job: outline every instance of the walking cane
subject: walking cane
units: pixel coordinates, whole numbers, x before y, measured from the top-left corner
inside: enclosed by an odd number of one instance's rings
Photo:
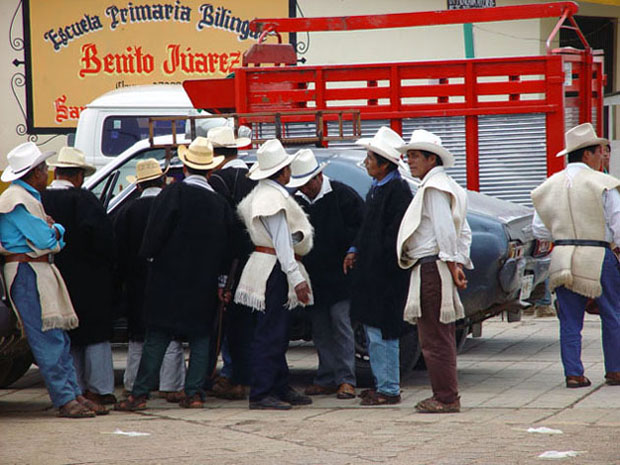
[[[217,360],[221,351],[223,327],[223,315],[226,308],[226,303],[220,300],[217,311],[217,329],[216,348],[214,360],[215,361],[211,375],[211,379],[214,379],[217,371]],[[224,288],[224,296],[234,288],[236,273],[239,263],[239,259],[233,259],[226,284]]]

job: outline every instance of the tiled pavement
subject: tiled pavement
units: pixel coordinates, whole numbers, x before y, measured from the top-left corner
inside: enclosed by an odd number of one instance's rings
[[[605,386],[600,339],[600,324],[596,317],[588,316],[584,329],[583,359],[587,374],[593,382],[591,388],[565,389],[559,360],[558,325],[554,318],[525,318],[522,322],[509,324],[498,319],[486,322],[480,339],[469,339],[459,359],[459,375],[463,412],[456,415],[423,415],[415,413],[412,405],[429,395],[427,374],[417,370],[402,380],[404,402],[398,406],[373,408],[359,406],[359,399],[342,401],[331,397],[317,397],[313,405],[286,412],[250,411],[244,401],[230,402],[210,398],[203,410],[184,410],[160,400],[151,401],[147,412],[131,414],[114,412],[107,416],[83,420],[57,419],[35,368],[10,390],[0,390],[0,464],[204,464],[357,464],[361,463],[430,464],[525,464],[546,462],[537,456],[548,450],[577,451],[577,457],[549,461],[576,464],[620,464],[620,387]],[[301,344],[291,349],[288,355],[294,383],[300,386],[310,381],[317,360],[311,344]],[[540,426],[561,429],[562,435],[528,434],[527,428]],[[149,436],[131,437],[113,434],[116,429],[149,433]],[[116,362],[119,376],[124,363],[124,352],[118,349]]]

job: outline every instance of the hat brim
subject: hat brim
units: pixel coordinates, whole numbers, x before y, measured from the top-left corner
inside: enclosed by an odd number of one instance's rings
[[[439,145],[428,142],[417,142],[402,145],[397,149],[401,153],[405,153],[411,150],[417,150],[429,152],[434,154],[440,157],[445,168],[451,168],[454,164],[454,155],[448,150],[446,148]]]
[[[13,169],[9,166],[5,169],[0,177],[1,182],[11,182],[15,180],[19,179],[27,174],[30,170],[38,165],[56,153],[55,151],[47,151],[40,154],[27,169],[23,169],[17,172],[13,171]]]
[[[303,186],[307,183],[313,178],[323,171],[327,164],[326,162],[322,162],[317,168],[311,172],[305,175],[299,177],[295,177],[291,176],[291,180],[289,182],[286,186],[288,188],[298,188]]]
[[[377,146],[372,143],[374,139],[368,138],[363,138],[357,140],[354,144],[361,146],[374,153],[375,153],[388,161],[397,165],[399,164],[400,158],[398,152],[394,154],[389,153],[381,147]]]
[[[137,176],[133,175],[130,175],[126,176],[126,180],[130,183],[140,183],[148,181],[157,179],[165,176],[169,170],[169,166],[167,166],[165,170],[160,174],[148,176],[142,179],[138,180]]]
[[[58,162],[57,159],[52,161],[48,162],[48,165],[55,168],[76,168],[84,170],[84,176],[86,177],[90,176],[96,172],[96,168],[92,165],[88,164],[75,164],[63,162]]]
[[[207,164],[199,164],[187,159],[187,155],[190,151],[186,146],[180,145],[177,150],[179,158],[183,164],[189,167],[197,170],[201,170],[205,171],[213,169],[219,165],[224,160],[225,156],[213,156],[213,160]]]
[[[280,170],[289,165],[294,161],[298,154],[287,155],[289,156],[281,162],[275,166],[266,170],[260,169],[258,162],[255,162],[251,167],[249,171],[248,177],[253,180],[260,180],[265,179],[276,173]]]
[[[561,157],[565,156],[569,153],[582,148],[590,146],[597,145],[609,144],[609,140],[604,138],[595,138],[589,140],[574,147],[566,148],[556,154],[556,157]]]
[[[211,142],[214,148],[238,148],[247,146],[251,144],[251,138],[241,137],[234,140],[236,141],[232,144],[224,144],[214,143],[212,140]]]

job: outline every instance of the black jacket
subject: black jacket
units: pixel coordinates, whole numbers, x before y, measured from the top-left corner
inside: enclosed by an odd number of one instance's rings
[[[79,319],[79,327],[69,332],[72,344],[78,347],[110,340],[113,322],[117,314],[118,289],[114,274],[115,258],[115,247],[112,223],[98,199],[89,191],[77,188],[68,189],[49,189],[42,193],[42,200],[46,213],[66,228],[65,237],[66,245],[61,252],[55,255],[55,263],[60,271],[67,286],[72,303]]]
[[[396,241],[401,221],[412,198],[412,193],[406,181],[399,178],[390,181],[383,185],[371,189],[367,195],[365,216],[355,244],[358,250],[357,262],[353,272],[353,281],[351,307],[352,318],[364,324],[381,329],[384,340],[400,337],[403,327],[403,313],[407,295],[410,271],[401,269],[398,265],[396,253]]]
[[[343,273],[343,260],[348,250],[353,244],[362,222],[364,211],[364,203],[361,197],[350,187],[334,180],[330,180],[332,191],[320,199],[316,203],[310,204],[300,196],[296,195],[296,199],[309,216],[310,222],[314,228],[314,245],[310,253],[303,258],[303,262],[309,274],[311,281],[316,306],[328,306],[350,297],[350,276]]]
[[[210,333],[218,302],[217,296],[218,276],[227,272],[230,255],[230,241],[232,230],[232,210],[223,197],[202,187],[190,185],[184,182],[177,182],[163,190],[156,198],[150,212],[140,252],[141,256],[150,260],[145,295],[145,306],[147,327],[155,327],[180,335],[205,335]]]

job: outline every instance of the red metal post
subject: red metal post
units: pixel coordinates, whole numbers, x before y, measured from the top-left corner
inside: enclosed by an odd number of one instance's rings
[[[546,113],[546,137],[547,159],[547,172],[548,176],[564,169],[564,157],[556,157],[556,154],[564,148],[564,134],[565,130],[564,125],[564,108],[563,104],[564,96],[564,82],[563,61],[561,56],[547,56],[546,83],[546,100],[553,106],[554,110]]]
[[[467,115],[465,119],[466,145],[466,179],[467,189],[476,191],[480,191],[479,162],[479,146],[478,115]],[[474,64],[471,60],[466,63],[465,77],[466,93],[465,98],[467,105],[471,108],[477,106],[477,95],[476,91],[477,83],[477,74],[474,68]]]

